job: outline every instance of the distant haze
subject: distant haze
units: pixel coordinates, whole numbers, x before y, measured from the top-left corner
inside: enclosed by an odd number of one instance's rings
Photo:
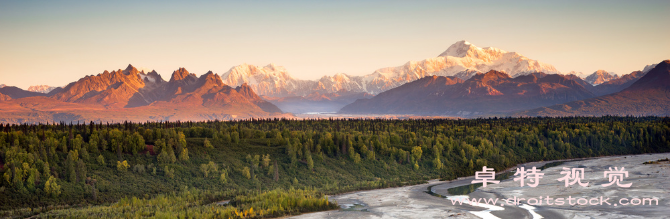
[[[341,72],[353,75],[368,74],[379,68],[401,65],[411,60],[420,60],[439,55],[456,41],[466,40],[480,47],[492,47],[518,52],[529,58],[553,65],[561,72],[575,71],[589,73],[601,69],[621,75],[670,58],[670,29],[666,27],[670,18],[670,1],[477,1],[477,5],[462,1],[295,1],[173,2],[155,1],[0,1],[0,83],[27,89],[31,85],[63,86],[84,76],[122,68],[132,64],[140,69],[154,69],[167,80],[172,72],[181,66],[200,76],[210,70],[220,74],[239,64],[265,65],[271,63],[283,66],[297,79],[314,79]]]

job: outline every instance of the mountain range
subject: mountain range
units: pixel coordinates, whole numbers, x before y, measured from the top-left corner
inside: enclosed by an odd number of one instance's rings
[[[129,64],[126,68],[86,76],[63,87],[52,87],[44,85],[32,86],[27,90],[11,86],[0,85],[0,110],[4,115],[0,122],[72,121],[85,120],[102,121],[117,120],[197,120],[292,116],[284,113],[338,112],[352,114],[397,114],[442,115],[467,117],[491,115],[567,115],[583,113],[588,111],[559,110],[550,107],[616,94],[632,86],[649,72],[656,69],[657,65],[648,65],[642,70],[619,76],[601,69],[589,75],[574,72],[560,73],[551,65],[528,58],[517,53],[490,47],[480,48],[466,41],[458,41],[436,57],[418,61],[411,61],[401,66],[381,68],[368,75],[356,76],[339,73],[332,76],[324,76],[317,80],[303,80],[292,77],[284,67],[272,64],[262,67],[246,64],[235,66],[220,76],[210,71],[198,77],[183,68],[176,69],[167,82],[155,71],[141,71]]]
[[[3,113],[0,122],[12,122],[17,123],[28,122],[67,121],[121,121],[126,120],[135,121],[158,120],[220,120],[240,118],[257,117],[290,116],[282,113],[276,106],[262,99],[252,91],[250,87],[244,84],[235,88],[226,85],[217,74],[209,72],[199,77],[183,68],[174,71],[169,81],[165,81],[161,76],[154,71],[147,73],[141,72],[131,65],[124,70],[108,71],[95,75],[89,75],[69,84],[63,88],[54,90],[47,94],[37,92],[25,91],[15,87],[7,86],[0,89],[0,109]]]
[[[539,116],[595,115],[670,115],[670,76],[670,72],[667,68],[669,61],[665,60],[646,72],[637,71],[609,81],[595,87],[580,78],[573,75],[534,73],[513,78],[505,73],[493,70],[483,74],[479,73],[464,81],[452,76],[438,76],[426,77],[390,90],[369,99],[360,99],[342,108],[339,112],[347,114],[404,114],[427,115],[444,115],[466,117],[494,115]]]
[[[509,52],[492,47],[480,48],[466,41],[459,41],[452,45],[445,51],[438,56],[420,61],[411,61],[401,66],[382,68],[370,74],[361,76],[353,76],[341,73],[330,76],[324,76],[318,80],[303,80],[292,78],[285,68],[272,64],[262,67],[245,64],[233,67],[221,76],[226,84],[237,86],[246,83],[259,95],[276,97],[297,96],[307,96],[315,92],[322,93],[334,93],[343,90],[356,93],[362,92],[374,95],[409,82],[428,76],[436,75],[441,76],[455,76],[465,80],[477,73],[484,73],[492,70],[503,71],[514,77],[539,72],[551,74],[559,72],[551,65],[530,59],[515,52]]]
[[[221,76],[224,82],[232,86],[239,86],[246,83],[259,95],[288,112],[296,113],[313,112],[334,112],[359,98],[368,98],[388,90],[427,76],[453,76],[466,80],[476,74],[495,70],[505,72],[514,77],[539,72],[554,74],[559,73],[554,66],[530,59],[515,52],[509,52],[492,47],[480,48],[466,41],[459,41],[452,45],[438,56],[420,61],[411,61],[401,66],[381,68],[368,75],[354,76],[342,73],[338,73],[332,76],[324,76],[317,80],[302,80],[293,78],[285,68],[272,64],[262,67],[245,64],[233,67]],[[314,97],[333,95],[338,96],[337,100],[327,101]],[[346,92],[348,95],[338,95]]]
[[[514,114],[514,116],[594,116],[615,115],[624,116],[628,115],[639,116],[670,116],[670,60],[665,60],[657,65],[648,72],[622,91],[598,97],[545,107],[543,107]]]
[[[355,114],[414,114],[437,115],[448,115],[465,117],[486,114],[511,112],[524,109],[528,109],[594,97],[595,95],[578,83],[566,76],[555,74],[534,73],[513,78],[503,72],[492,70],[484,74],[479,73],[465,81],[453,76],[429,76],[382,93],[368,100],[359,100],[341,109],[340,113]]]

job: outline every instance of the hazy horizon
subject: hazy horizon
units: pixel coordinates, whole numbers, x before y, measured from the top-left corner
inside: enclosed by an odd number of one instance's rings
[[[174,2],[85,2],[73,1],[63,2],[0,2],[0,67],[1,83],[26,89],[31,85],[63,86],[82,77],[126,67],[129,63],[140,69],[154,69],[165,78],[180,66],[200,76],[210,70],[221,75],[232,67],[244,63],[261,66],[273,63],[284,67],[297,79],[314,79],[338,73],[361,75],[369,74],[380,68],[398,66],[410,61],[417,61],[437,56],[458,40],[466,40],[479,47],[492,47],[517,52],[529,58],[553,65],[561,72],[577,71],[589,74],[600,69],[623,75],[670,58],[670,30],[664,27],[665,21],[670,20],[670,1],[630,2],[626,1],[552,2],[480,2],[473,4],[458,2],[430,1],[411,2],[371,1],[305,2],[301,1],[211,2],[178,3]]]

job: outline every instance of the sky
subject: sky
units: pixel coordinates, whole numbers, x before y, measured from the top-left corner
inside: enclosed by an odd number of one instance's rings
[[[181,66],[198,75],[211,71],[222,74],[234,66],[245,63],[262,66],[272,63],[286,68],[293,77],[300,79],[314,79],[337,73],[364,75],[384,67],[390,67],[437,56],[458,40],[466,40],[480,47],[494,47],[519,53],[529,58],[553,65],[561,72],[573,71],[589,73],[602,69],[623,75],[670,58],[670,29],[666,26],[670,18],[670,1],[364,1],[360,0],[316,1],[17,1],[2,0],[0,4],[0,83],[25,88],[40,84],[63,86],[84,76],[124,68],[129,64],[142,69],[154,69],[168,81],[173,71]]]

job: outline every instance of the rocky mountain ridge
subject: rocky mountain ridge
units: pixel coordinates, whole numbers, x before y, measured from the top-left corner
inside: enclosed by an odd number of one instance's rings
[[[69,84],[62,89],[52,91],[48,94],[27,91],[11,86],[0,88],[0,111],[5,112],[0,121],[7,122],[85,120],[101,121],[120,120],[126,119],[138,121],[155,120],[204,120],[283,116],[287,116],[273,104],[262,99],[252,91],[250,87],[244,84],[235,88],[226,85],[219,76],[211,71],[199,77],[183,68],[174,71],[169,81],[165,81],[159,74],[154,71],[147,73],[138,70],[131,65],[123,69],[119,69],[111,72],[107,71],[96,75],[89,75]]]
[[[513,114],[515,116],[603,116],[607,115],[630,116],[670,116],[670,60],[664,60],[646,72],[641,71],[633,73],[630,77],[642,76],[639,79],[633,82],[626,88],[619,92],[597,97],[529,110]]]
[[[533,73],[512,78],[506,73],[492,70],[484,74],[479,73],[465,81],[453,76],[429,76],[382,93],[370,99],[357,101],[342,108],[339,113],[356,114],[405,114],[428,115],[472,116],[486,114],[511,112],[517,110],[528,109],[594,97],[595,95],[576,81],[567,76],[555,74]]]

